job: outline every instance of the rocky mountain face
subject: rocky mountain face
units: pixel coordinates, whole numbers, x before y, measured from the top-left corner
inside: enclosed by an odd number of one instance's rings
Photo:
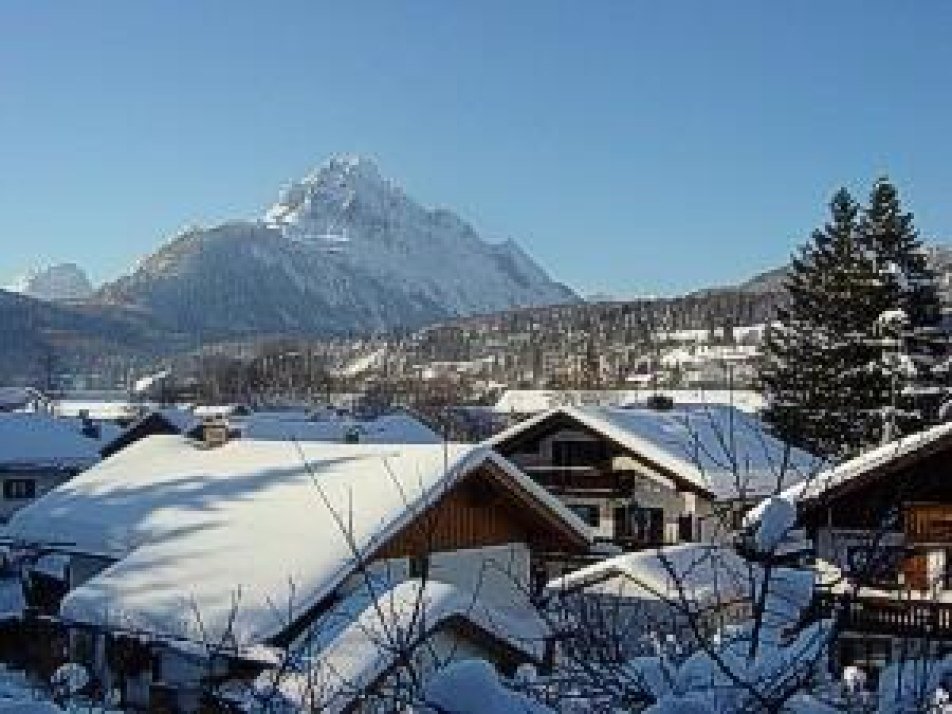
[[[59,263],[37,270],[31,271],[16,281],[11,290],[37,299],[55,302],[73,300],[80,300],[88,298],[93,294],[93,287],[85,272],[77,265],[73,263]]]
[[[340,157],[282,191],[277,202],[257,221],[239,221],[181,233],[144,261],[131,274],[99,290],[96,299],[109,304],[132,305],[149,311],[158,323],[177,332],[193,335],[200,342],[260,335],[328,335],[410,328],[453,317],[516,308],[578,301],[573,291],[554,281],[513,242],[488,243],[470,225],[448,210],[424,208],[383,176],[369,159]]]

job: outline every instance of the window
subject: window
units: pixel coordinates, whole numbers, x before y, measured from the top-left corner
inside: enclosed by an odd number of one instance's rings
[[[597,466],[603,464],[608,459],[608,452],[607,443],[600,441],[567,441],[554,441],[552,445],[554,465],[563,467],[584,466]]]
[[[20,499],[33,499],[36,495],[36,482],[32,479],[6,479],[3,485],[3,494],[4,498],[13,500]]]
[[[600,510],[598,506],[594,504],[568,504],[569,510],[576,514],[583,522],[592,527],[598,527],[600,522]]]
[[[421,556],[410,556],[408,568],[410,578],[422,578],[426,577],[428,569],[428,555]]]
[[[678,517],[678,542],[691,542],[697,539],[696,530],[697,532],[695,517],[691,514],[685,514]]]
[[[617,507],[614,512],[615,528],[615,537],[633,540],[641,543],[661,545],[664,540],[664,513],[662,508],[643,508],[636,505]]]
[[[904,548],[896,546],[887,546],[860,545],[848,547],[847,552],[847,562],[849,575],[859,583],[869,585],[892,586],[897,585],[905,554]]]

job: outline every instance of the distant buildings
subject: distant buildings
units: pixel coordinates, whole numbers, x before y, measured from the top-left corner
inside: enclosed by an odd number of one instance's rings
[[[58,419],[43,413],[0,413],[0,522],[5,521],[18,510],[95,463],[99,460],[99,440],[82,434],[81,425],[67,420]]]

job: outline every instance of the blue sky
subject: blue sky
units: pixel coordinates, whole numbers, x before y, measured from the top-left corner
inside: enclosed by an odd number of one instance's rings
[[[924,235],[952,242],[952,3],[936,1],[677,2],[510,0],[374,2],[57,2],[6,0],[0,14],[0,285],[33,264],[74,259],[99,280],[114,277],[184,224],[259,215],[283,183],[338,152],[366,153],[422,203],[454,208],[491,239],[515,238],[552,273],[583,293],[658,294],[731,281],[780,263],[823,217],[828,194],[841,183],[864,195],[872,179],[885,171],[899,183]]]

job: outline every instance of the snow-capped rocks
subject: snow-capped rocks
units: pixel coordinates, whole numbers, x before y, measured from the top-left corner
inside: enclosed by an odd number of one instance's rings
[[[101,295],[105,300],[149,308],[163,325],[208,339],[255,334],[322,334],[412,327],[452,317],[509,308],[576,301],[576,296],[566,287],[553,281],[512,241],[495,244],[484,241],[470,225],[448,210],[426,208],[409,198],[395,183],[382,177],[375,164],[367,159],[347,156],[333,158],[318,170],[282,189],[276,203],[257,222],[237,221],[178,235],[141,263],[133,273],[104,288]]]
[[[17,280],[11,288],[12,291],[21,293],[28,296],[47,301],[79,300],[89,297],[93,292],[93,287],[85,272],[77,265],[73,263],[58,263],[36,270],[31,271]]]

